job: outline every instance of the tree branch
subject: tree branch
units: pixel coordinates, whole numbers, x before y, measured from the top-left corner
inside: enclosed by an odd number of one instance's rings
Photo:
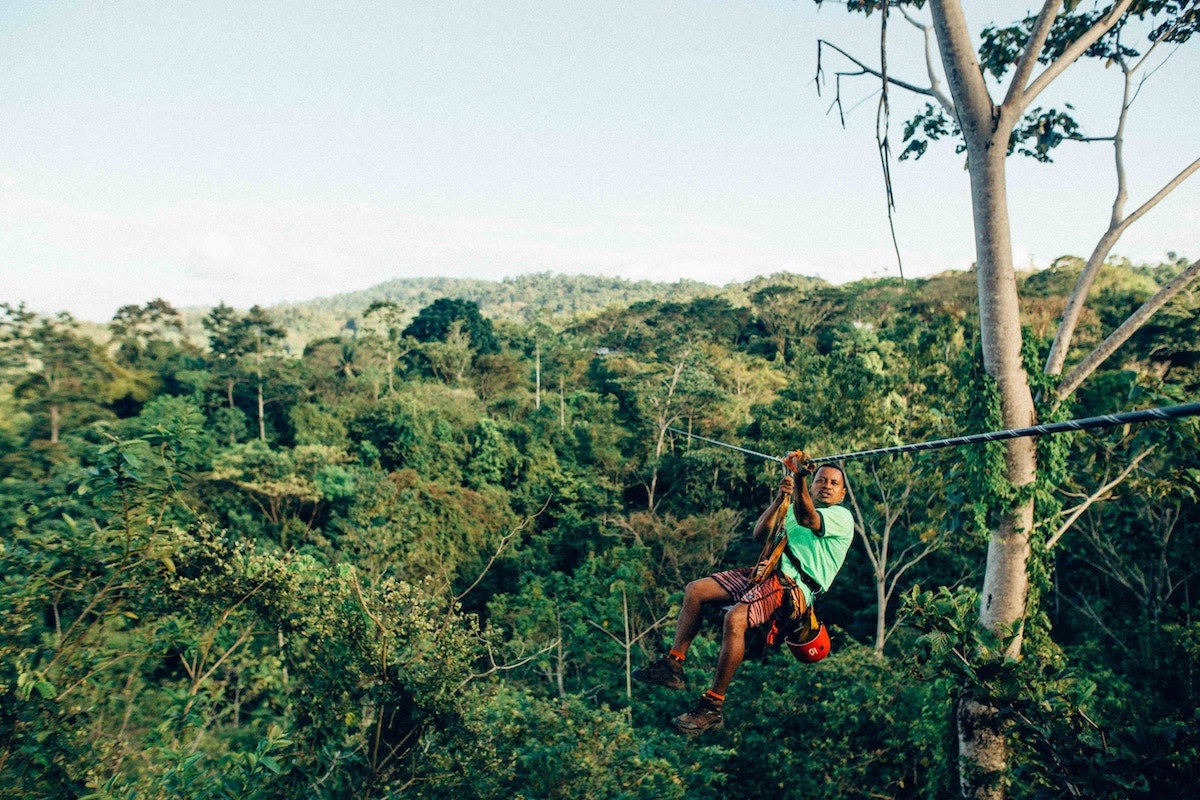
[[[959,87],[959,93],[954,96],[957,119],[966,141],[971,142],[976,137],[990,138],[994,131],[994,103],[990,95],[971,40],[971,35],[959,0],[931,0],[930,8],[948,84]]]
[[[929,93],[933,95],[944,109],[952,116],[957,117],[953,101],[949,95],[944,92],[937,74],[933,55],[934,47],[934,32],[932,26],[921,22],[911,15],[906,7],[901,5],[899,9],[904,18],[912,25],[922,32],[924,44],[924,52],[927,75],[930,81]]]
[[[1122,221],[1120,225],[1120,232],[1124,231],[1128,226],[1142,217],[1183,182],[1198,170],[1200,170],[1200,158],[1197,158],[1167,183],[1151,198]]]
[[[861,72],[856,74],[869,74],[879,78],[884,78],[882,71],[869,66],[836,45],[826,40],[818,39],[818,51],[824,46],[831,48],[860,68]],[[942,98],[931,88],[923,88],[902,80],[889,76],[887,78],[888,83],[922,95],[933,97],[942,103]]]
[[[883,569],[879,555],[875,551],[866,530],[865,518],[855,492],[848,484],[847,491],[851,504],[855,521],[855,528],[863,544],[873,568],[874,574],[879,574]]]
[[[1107,14],[1098,21],[1086,32],[1065,49],[1063,53],[1032,81],[1028,88],[1010,98],[1011,104],[1006,99],[1006,104],[1014,113],[1018,113],[1026,107],[1093,44],[1114,27],[1131,5],[1132,0],[1119,0]]]
[[[894,594],[896,588],[902,576],[911,568],[915,566],[928,556],[940,550],[942,546],[941,544],[929,545],[921,552],[910,560],[901,564],[890,576],[887,588],[886,596],[889,600]],[[902,556],[906,555],[912,548],[908,548]]]
[[[488,660],[490,665],[483,673],[473,673],[460,683],[460,689],[468,685],[471,681],[486,677],[498,672],[513,670],[531,662],[540,656],[551,651],[561,643],[561,638],[557,638],[544,647],[527,656],[521,658],[515,662],[501,664],[497,663],[490,642],[485,642],[488,652]]]
[[[1073,393],[1076,388],[1143,325],[1156,312],[1179,293],[1193,280],[1200,275],[1200,260],[1196,260],[1161,289],[1128,318],[1070,372],[1055,391],[1055,400],[1060,402]]]
[[[1080,592],[1077,599],[1064,592],[1061,596],[1069,605],[1092,622],[1096,630],[1107,636],[1123,650],[1128,652],[1129,646],[1128,641],[1115,633],[1111,620],[1095,609],[1092,603]]]
[[[1089,290],[1106,258],[1126,229],[1152,209],[1200,167],[1200,158],[1186,167],[1166,184],[1151,198],[1131,214],[1122,218],[1127,193],[1124,160],[1124,132],[1126,119],[1134,98],[1131,93],[1132,74],[1138,67],[1129,68],[1122,58],[1118,62],[1123,72],[1124,84],[1121,108],[1118,119],[1117,131],[1113,137],[1117,187],[1108,228],[1098,241],[1087,261],[1065,306],[1058,330],[1049,352],[1044,370],[1047,375],[1060,375]]]
[[[1138,464],[1155,450],[1156,446],[1152,445],[1140,453],[1113,479],[1099,488],[1073,509],[1066,520],[1059,528],[1047,541],[1046,546],[1048,550],[1053,548],[1062,537],[1074,524],[1087,509],[1127,478],[1132,471],[1137,468]]]
[[[623,639],[593,620],[590,619],[584,620],[594,627],[607,635],[619,644],[632,646],[660,627],[670,619],[670,615],[664,615],[654,622],[647,628],[636,636],[628,640]]]
[[[491,555],[487,563],[472,583],[462,592],[454,597],[454,603],[461,602],[483,579],[514,537],[530,523],[544,512],[553,498],[548,497],[542,508],[535,514],[526,518],[502,537],[495,550]]]
[[[1040,12],[1025,48],[1021,55],[1004,101],[1005,105],[1011,106],[1018,102],[1039,55],[1045,44],[1057,15],[1061,0],[1046,0]]]

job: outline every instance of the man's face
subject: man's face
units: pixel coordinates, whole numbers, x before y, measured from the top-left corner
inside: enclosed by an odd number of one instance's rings
[[[824,466],[817,470],[813,479],[810,492],[816,506],[825,507],[841,503],[845,499],[846,489],[841,470],[832,467]]]

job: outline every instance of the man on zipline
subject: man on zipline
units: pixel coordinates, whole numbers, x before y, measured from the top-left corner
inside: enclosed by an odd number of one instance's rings
[[[847,493],[845,474],[839,466],[823,465],[814,473],[811,488],[795,473],[812,471],[807,455],[798,449],[783,459],[787,471],[772,502],[756,522],[755,535],[766,538],[778,529],[782,517],[786,547],[764,547],[764,554],[775,553],[755,567],[723,571],[688,583],[677,622],[673,645],[668,654],[649,665],[633,670],[633,677],[642,682],[680,690],[686,687],[683,665],[688,648],[699,630],[701,609],[706,604],[732,605],[725,615],[719,656],[715,676],[710,688],[690,711],[672,719],[675,727],[689,735],[723,727],[722,707],[727,688],[744,657],[746,631],[769,622],[784,602],[785,591],[794,598],[796,615],[812,604],[815,593],[827,590],[841,567],[853,539],[853,517],[842,504]]]

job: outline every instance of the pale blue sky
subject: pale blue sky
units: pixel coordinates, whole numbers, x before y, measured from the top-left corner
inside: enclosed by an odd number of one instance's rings
[[[816,40],[823,36],[874,62],[878,51],[878,23],[805,0],[589,2],[514,0],[348,3],[170,1],[93,3],[0,1],[0,300],[106,321],[120,305],[162,297],[178,306],[268,304],[313,298],[401,277],[444,275],[497,279],[534,270],[723,284],[786,269],[838,282],[898,273],[885,218],[881,175],[874,141],[876,81],[865,79],[846,85],[847,129],[829,111],[834,59],[822,97],[815,90]],[[1062,254],[1086,255],[1106,223],[1115,185],[1108,145],[1074,146],[1049,167],[1013,161],[1010,194],[1017,263],[1041,266]],[[974,252],[963,159],[946,144],[919,162],[893,163],[900,245],[909,277],[969,267]],[[1200,153],[1195,134],[1200,41],[1176,53],[1144,89],[1128,133],[1131,210]],[[1123,239],[1116,251],[1137,261],[1159,262],[1170,251],[1200,257],[1200,178],[1195,177]],[[1044,98],[1046,107],[1072,98],[1093,133],[1110,132],[1116,72],[1094,69]],[[922,83],[919,39],[894,15],[892,73]],[[967,2],[973,26],[978,27],[1025,3]],[[898,153],[903,119],[923,102],[892,92],[892,140]]]

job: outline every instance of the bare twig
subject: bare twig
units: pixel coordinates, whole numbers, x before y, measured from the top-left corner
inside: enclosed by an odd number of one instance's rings
[[[906,7],[901,5],[899,9],[904,18],[912,25],[921,31],[924,41],[924,49],[926,69],[930,82],[929,93],[936,98],[944,110],[953,117],[957,116],[952,98],[946,94],[943,88],[935,66],[934,51],[935,38],[932,26],[921,22],[911,15]]]
[[[867,74],[884,79],[884,74],[878,69],[871,67],[831,42],[819,38],[818,43],[819,54],[822,47],[828,47],[844,57],[860,68],[861,72],[852,74]],[[938,98],[934,91],[930,88],[921,87],[889,75],[885,77],[888,83],[918,94]]]
[[[1152,445],[1140,453],[1113,479],[1097,489],[1089,495],[1079,504],[1073,508],[1065,521],[1053,535],[1047,540],[1046,549],[1052,549],[1062,537],[1074,524],[1084,512],[1096,502],[1102,499],[1114,488],[1126,479],[1137,467],[1140,462],[1155,450],[1156,446]]]
[[[552,498],[548,497],[540,510],[531,516],[527,517],[502,537],[497,547],[490,557],[487,563],[472,583],[462,592],[453,598],[454,603],[459,603],[480,583],[506,548],[521,531],[544,512],[549,505]]]
[[[511,670],[519,668],[527,664],[558,647],[561,642],[561,638],[557,637],[545,646],[529,655],[521,658],[514,662],[508,662],[501,664],[496,661],[494,652],[491,643],[485,640],[485,645],[488,651],[489,668],[482,673],[473,673],[460,683],[460,688],[464,687],[471,681],[486,677],[498,672]]]

